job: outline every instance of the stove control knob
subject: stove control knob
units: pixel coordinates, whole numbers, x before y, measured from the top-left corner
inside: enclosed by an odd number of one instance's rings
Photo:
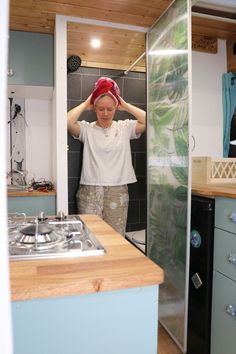
[[[43,221],[47,220],[47,217],[46,217],[44,212],[40,212],[38,218],[39,221]]]
[[[66,217],[63,211],[59,211],[57,214],[56,218],[59,220],[65,220],[66,218]]]

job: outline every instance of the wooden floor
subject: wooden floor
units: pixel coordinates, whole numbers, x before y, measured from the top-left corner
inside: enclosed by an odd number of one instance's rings
[[[169,335],[161,325],[159,323],[158,334],[158,353],[156,354],[182,354],[182,352]]]

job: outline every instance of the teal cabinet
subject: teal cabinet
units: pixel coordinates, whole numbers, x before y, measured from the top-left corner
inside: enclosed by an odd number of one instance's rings
[[[147,287],[89,294],[84,295],[22,301],[17,301],[12,303],[14,354],[120,354],[157,354],[158,310],[158,286]]]
[[[44,196],[36,196],[8,197],[8,213],[26,213],[27,216],[37,216],[42,211],[47,215],[55,215],[56,213],[56,196],[54,195],[46,195]]]
[[[8,78],[8,84],[11,85],[38,86],[46,86],[53,87],[54,61],[54,36],[50,34],[45,34],[26,32],[14,31],[10,31],[9,38],[8,68],[8,70],[12,69],[14,74]]]
[[[214,258],[214,269],[219,272],[225,275],[231,279],[236,282],[236,235],[216,228],[215,231],[215,240],[214,245],[215,243]]]
[[[214,250],[214,262],[213,285],[212,312],[211,350],[211,354],[233,354],[236,350],[236,266],[236,199],[222,198],[216,198],[215,208],[215,227]]]
[[[215,226],[220,229],[222,229],[232,233],[236,234],[236,199],[224,198],[216,198],[215,220]]]
[[[213,281],[213,302],[212,325],[212,333],[211,354],[232,354],[236,352],[236,283],[230,279],[218,272],[214,270]],[[233,315],[232,307],[235,307],[235,314]]]

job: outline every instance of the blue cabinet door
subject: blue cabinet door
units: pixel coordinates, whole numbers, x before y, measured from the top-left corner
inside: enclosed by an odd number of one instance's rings
[[[10,31],[9,46],[8,67],[14,71],[14,75],[8,78],[8,84],[13,85],[46,86],[53,87],[54,59],[54,37],[50,34],[45,34],[26,32],[14,31]]]
[[[14,354],[157,354],[158,313],[158,286],[150,286],[142,288],[138,288],[76,296],[70,297],[41,299],[26,301],[12,302],[14,350]]]
[[[47,215],[55,215],[56,213],[56,196],[33,196],[29,197],[8,197],[8,213],[16,213],[14,212],[22,213],[26,213],[27,216],[37,216],[42,211]]]

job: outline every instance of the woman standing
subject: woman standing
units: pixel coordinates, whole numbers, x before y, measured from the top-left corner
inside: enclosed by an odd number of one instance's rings
[[[130,144],[130,140],[139,138],[146,128],[146,112],[124,101],[120,96],[120,91],[118,86],[112,79],[103,77],[96,82],[95,87],[92,93],[85,101],[68,112],[68,131],[74,138],[78,139],[84,144],[82,170],[79,189],[76,195],[78,211],[81,214],[95,214],[100,216],[118,232],[124,236],[125,232],[127,218],[129,197],[127,184],[137,182],[132,164],[132,160]],[[94,109],[96,116],[96,121],[91,123],[84,121],[78,121],[83,111]],[[114,121],[113,119],[117,110],[121,111],[125,111],[133,115],[135,119],[130,119]]]

